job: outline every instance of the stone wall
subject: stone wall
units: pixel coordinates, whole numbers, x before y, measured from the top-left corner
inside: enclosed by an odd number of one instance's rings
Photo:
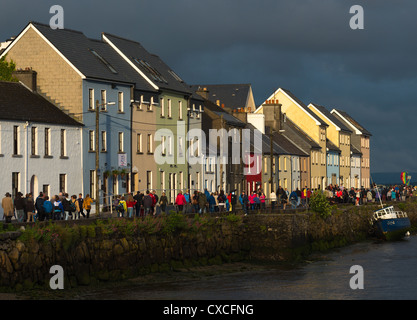
[[[18,239],[19,233],[0,233],[0,288],[30,288],[35,285],[48,286],[52,275],[48,273],[51,266],[58,265],[63,266],[65,277],[65,287],[93,284],[99,281],[111,281],[130,278],[142,274],[152,272],[162,272],[195,266],[218,264],[246,260],[275,261],[293,261],[304,257],[314,251],[337,247],[365,239],[368,234],[371,209],[363,210],[338,211],[325,220],[313,214],[257,214],[232,221],[225,218],[214,218],[214,222],[196,232],[174,232],[170,234],[149,234],[143,233],[136,236],[109,236],[103,234],[100,226],[90,224],[88,235],[74,246],[65,249],[61,242],[40,243],[33,240],[29,243]],[[412,223],[416,223],[417,215],[413,210],[409,214]]]

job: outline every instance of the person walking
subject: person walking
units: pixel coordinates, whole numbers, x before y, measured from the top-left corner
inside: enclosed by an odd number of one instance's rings
[[[84,213],[84,200],[81,193],[80,192],[78,199],[77,199],[79,210],[78,215],[80,219],[80,215],[81,215],[85,218],[86,217]]]
[[[23,194],[20,192],[18,192],[14,201],[14,204],[18,221],[19,222],[24,222],[25,209],[25,205],[24,200],[22,197]]]
[[[25,207],[27,218],[27,222],[34,221],[32,222],[36,222],[35,213],[35,207],[33,199],[32,193],[29,193],[26,198],[25,202]]]
[[[129,194],[127,198],[126,204],[127,208],[128,218],[132,218],[133,216],[133,211],[135,207],[136,203],[136,202],[131,194]]]
[[[227,198],[226,197],[223,190],[221,190],[219,195],[217,199],[218,201],[219,212],[224,212],[226,209],[226,202]]]
[[[14,208],[13,201],[9,192],[7,192],[2,200],[2,205],[4,218],[6,223],[11,223],[11,220],[14,214]]]
[[[60,200],[58,195],[55,195],[55,200],[53,203],[53,220],[63,220],[63,218],[64,208],[62,203]]]
[[[248,197],[245,192],[246,191],[242,191],[241,195],[239,197],[239,202],[240,202],[242,206],[242,210],[244,211],[246,217],[248,213],[248,205],[249,201]]]
[[[44,201],[44,196],[42,192],[40,192],[38,197],[36,198],[35,205],[36,213],[37,211],[36,217],[37,217],[36,219],[40,221],[44,221],[45,219],[45,215],[43,205]]]
[[[150,194],[149,189],[148,191],[147,189],[146,194],[143,199],[144,213],[145,216],[150,213],[151,213],[153,203],[153,199]]]
[[[90,214],[91,206],[91,205],[93,202],[93,200],[91,199],[89,194],[88,193],[83,201],[83,209],[87,210],[86,211],[86,218],[88,219]]]
[[[49,196],[45,195],[47,196],[44,196],[44,200],[43,204],[42,204],[45,217],[45,220],[49,220],[52,218],[53,210],[53,205],[51,201],[49,200]]]
[[[186,205],[186,198],[184,196],[180,190],[176,198],[175,203],[178,207],[178,211],[181,212],[183,211],[184,205]]]
[[[206,212],[207,206],[208,205],[207,198],[205,192],[200,192],[198,195],[198,202],[199,210],[199,214],[202,214]]]
[[[270,194],[271,207],[271,211],[273,211],[275,208],[276,203],[277,199],[276,193],[273,190]]]
[[[72,207],[74,211],[73,212],[73,219],[76,220],[78,219],[79,221],[80,217],[79,212],[80,212],[79,203],[77,200],[77,199],[76,195],[72,195],[71,198],[71,207]]]
[[[162,192],[162,194],[159,200],[160,207],[161,211],[161,213],[166,213],[166,209],[168,201],[167,197],[165,193],[166,192]]]
[[[298,200],[297,192],[296,191],[292,191],[290,195],[290,200],[292,207],[292,209],[296,209],[297,208]]]

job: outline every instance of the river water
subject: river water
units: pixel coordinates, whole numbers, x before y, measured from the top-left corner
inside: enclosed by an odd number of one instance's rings
[[[321,255],[319,260],[311,261],[295,267],[271,266],[239,272],[177,280],[151,283],[142,283],[138,282],[118,288],[104,289],[95,292],[91,292],[77,298],[90,299],[114,299],[129,300],[133,299],[144,300],[148,299],[157,300],[284,300],[308,300],[312,299],[327,300],[358,300],[375,299],[380,300],[417,299],[417,236],[411,236],[402,241],[394,242],[379,242],[367,241],[352,245]],[[360,274],[350,273],[350,268],[356,264],[363,268],[363,289],[351,289],[350,283],[351,277],[359,277]]]

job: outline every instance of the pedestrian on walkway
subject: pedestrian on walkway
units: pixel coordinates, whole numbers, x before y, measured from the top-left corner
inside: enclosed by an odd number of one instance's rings
[[[84,218],[86,217],[84,213],[84,200],[81,193],[80,192],[78,199],[77,199],[79,210],[78,215],[79,219],[81,214]]]
[[[166,192],[162,192],[162,194],[159,200],[160,205],[161,213],[166,213],[166,209],[168,201],[167,197],[165,193]]]
[[[86,211],[86,218],[88,219],[90,214],[91,206],[91,205],[93,202],[93,200],[91,199],[89,194],[88,193],[83,201],[83,207]]]
[[[35,217],[35,207],[33,199],[32,193],[28,193],[25,200],[25,207],[27,218],[27,222],[34,221],[32,222],[36,222]]]
[[[22,197],[23,194],[20,192],[18,192],[14,201],[14,204],[18,221],[19,222],[24,222],[25,209],[25,205],[24,201]]]
[[[136,202],[131,194],[129,194],[127,198],[126,204],[127,208],[128,217],[131,218],[133,217],[133,211],[135,207],[136,203]]]
[[[11,223],[11,218],[13,217],[14,213],[14,208],[13,201],[9,192],[7,192],[2,200],[2,205],[4,218],[6,223]]]
[[[175,203],[178,207],[178,211],[181,212],[183,211],[184,205],[186,205],[186,200],[184,196],[180,190],[176,198]]]

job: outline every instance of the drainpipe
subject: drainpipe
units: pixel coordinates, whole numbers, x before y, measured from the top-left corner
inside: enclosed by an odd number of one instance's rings
[[[25,141],[25,149],[24,156],[25,168],[24,179],[25,183],[24,188],[24,193],[25,195],[29,192],[27,192],[28,188],[28,151],[29,153],[28,146],[28,128],[30,124],[27,120],[23,128],[26,130]]]

